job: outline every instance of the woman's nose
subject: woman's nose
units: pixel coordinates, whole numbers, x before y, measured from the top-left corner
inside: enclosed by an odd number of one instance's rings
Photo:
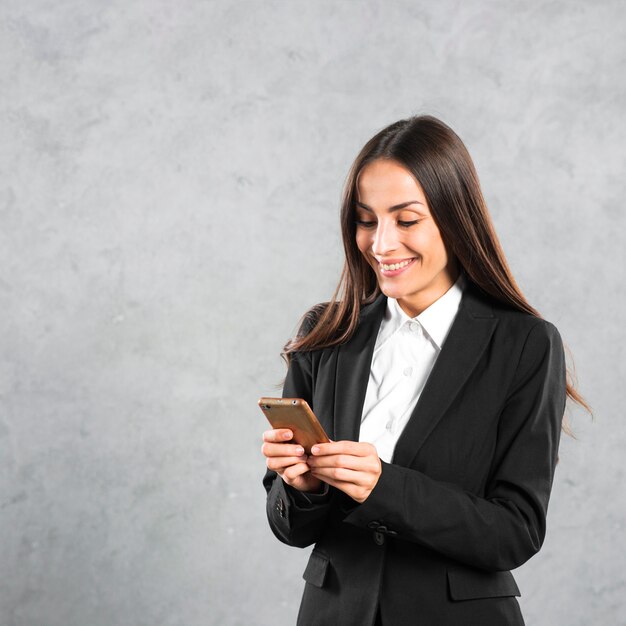
[[[394,227],[389,224],[379,223],[375,231],[372,246],[372,251],[374,255],[383,257],[398,247],[397,238]]]

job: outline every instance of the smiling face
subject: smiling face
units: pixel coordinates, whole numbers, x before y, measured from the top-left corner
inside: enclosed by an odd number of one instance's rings
[[[446,292],[454,283],[458,276],[458,263],[454,255],[449,255],[420,186],[411,173],[397,162],[387,159],[377,159],[362,168],[357,181],[356,222],[356,241],[358,248],[374,271],[381,290],[386,296],[396,299],[404,311],[412,317],[416,316]]]

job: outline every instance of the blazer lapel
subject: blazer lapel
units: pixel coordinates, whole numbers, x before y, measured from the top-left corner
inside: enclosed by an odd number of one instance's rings
[[[387,298],[381,293],[373,302],[362,309],[359,324],[355,333],[348,342],[339,346],[337,360],[335,399],[334,405],[335,441],[346,440],[358,441],[358,437],[362,413],[376,338],[385,309]]]
[[[444,344],[409,420],[396,445],[392,462],[404,466],[409,466],[426,439],[441,419],[474,368],[487,345],[497,324],[498,320],[493,314],[492,308],[473,283],[469,279],[458,311]]]

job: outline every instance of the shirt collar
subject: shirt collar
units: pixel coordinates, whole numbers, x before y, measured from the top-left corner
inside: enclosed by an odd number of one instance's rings
[[[417,321],[428,335],[440,351],[458,310],[461,301],[462,295],[467,283],[463,271],[461,271],[455,283],[441,296],[421,313],[413,318],[406,314],[395,299],[387,298],[387,305],[377,342],[377,348],[383,345],[401,326],[410,321]]]

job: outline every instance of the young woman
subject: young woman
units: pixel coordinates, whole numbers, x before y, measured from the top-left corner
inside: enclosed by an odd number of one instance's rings
[[[315,446],[308,458],[287,429],[265,431],[262,449],[268,469],[264,479],[270,528],[283,543],[300,547],[315,545],[304,574],[305,587],[298,618],[300,626],[523,625],[517,597],[520,593],[510,570],[523,564],[541,548],[546,530],[546,514],[554,474],[567,397],[589,408],[568,381],[563,346],[558,330],[527,303],[512,277],[488,213],[473,163],[461,139],[446,125],[432,116],[418,116],[391,124],[368,141],[352,166],[343,194],[341,222],[346,261],[341,280],[330,302],[312,308],[304,317],[297,335],[282,352],[289,365],[282,396],[305,398],[333,441]]]

